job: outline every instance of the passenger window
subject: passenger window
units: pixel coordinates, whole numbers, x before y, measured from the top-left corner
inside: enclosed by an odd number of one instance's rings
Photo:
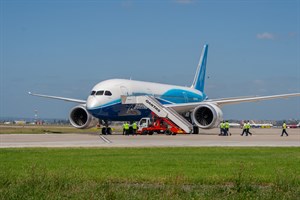
[[[101,91],[97,91],[96,95],[103,95],[104,91],[102,89]]]
[[[107,96],[111,96],[113,94],[109,91],[105,91],[105,95]]]
[[[93,91],[92,90],[91,95],[94,95],[96,92],[97,91]]]

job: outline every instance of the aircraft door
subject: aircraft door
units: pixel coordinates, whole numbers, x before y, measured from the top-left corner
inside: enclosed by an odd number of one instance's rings
[[[188,103],[188,96],[186,92],[183,92],[183,96],[185,103]]]
[[[146,91],[147,94],[150,95],[154,96],[154,95],[151,89],[149,88],[147,88]]]
[[[123,86],[120,86],[121,95],[124,95],[129,96],[130,94],[130,92],[127,87]]]

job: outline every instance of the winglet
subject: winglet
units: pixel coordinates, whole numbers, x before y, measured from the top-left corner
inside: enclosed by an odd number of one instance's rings
[[[208,49],[208,44],[205,44],[203,48],[202,52],[196,72],[193,83],[191,87],[192,88],[194,88],[202,92],[204,91],[205,80],[206,68],[207,59]]]

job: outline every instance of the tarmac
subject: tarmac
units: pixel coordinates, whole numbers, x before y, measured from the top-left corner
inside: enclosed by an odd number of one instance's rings
[[[131,136],[133,135],[126,136],[119,133],[114,133],[111,135],[102,135],[95,133],[80,133],[58,134],[47,133],[43,134],[0,134],[0,148],[12,148],[35,147],[99,147],[103,148],[116,147],[300,147],[300,128],[296,129],[288,129],[289,137],[285,136],[281,137],[281,129],[272,128],[270,129],[251,129],[253,136],[240,136],[242,130],[238,128],[232,128],[230,131],[232,135],[230,136],[218,136],[219,132],[219,129],[201,130],[201,133],[196,135],[192,134],[164,135],[159,134],[149,135],[139,135]]]

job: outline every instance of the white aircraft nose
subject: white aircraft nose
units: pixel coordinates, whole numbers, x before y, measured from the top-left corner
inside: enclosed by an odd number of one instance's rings
[[[98,106],[97,99],[93,96],[89,96],[87,100],[86,105],[87,109],[93,109],[97,107]]]

